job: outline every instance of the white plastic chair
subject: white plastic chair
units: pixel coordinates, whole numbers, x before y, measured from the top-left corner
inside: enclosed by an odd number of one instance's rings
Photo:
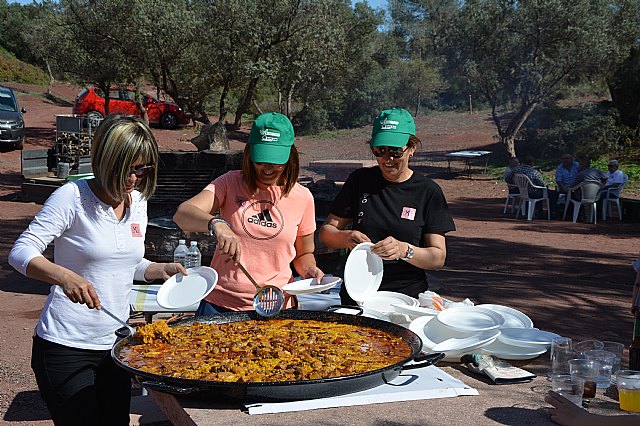
[[[514,174],[513,178],[513,182],[518,186],[520,203],[518,205],[518,209],[516,213],[516,219],[527,202],[527,220],[531,221],[533,218],[536,203],[540,201],[546,201],[547,211],[547,220],[550,220],[550,203],[549,201],[547,187],[537,186],[524,174]],[[529,189],[535,190],[540,189],[543,193],[542,198],[533,198],[529,197]]]
[[[617,209],[619,220],[623,219],[622,218],[622,212],[620,202],[620,195],[623,188],[628,184],[629,178],[627,174],[624,174],[624,179],[623,183],[608,188],[603,192],[602,197],[603,201],[602,206],[602,219],[606,221],[607,215],[607,211],[609,216],[612,216],[611,210],[612,204],[615,204]],[[618,196],[611,196],[610,191],[613,190],[618,190]]]
[[[507,194],[507,198],[505,202],[504,211],[503,209],[503,214],[506,214],[510,201],[511,203],[511,213],[514,213],[515,209],[515,203],[519,196],[519,192],[512,192],[514,188],[517,189],[517,185],[515,185],[507,183],[507,190],[508,190]]]
[[[597,212],[596,203],[600,196],[603,187],[602,183],[594,181],[585,181],[569,189],[566,197],[565,210],[564,208],[563,220],[565,219],[569,204],[573,205],[573,223],[576,223],[579,213],[580,208],[584,205],[592,205],[592,218],[594,225],[597,221]],[[576,192],[577,190],[581,191],[581,200],[574,200],[572,197],[572,192]]]

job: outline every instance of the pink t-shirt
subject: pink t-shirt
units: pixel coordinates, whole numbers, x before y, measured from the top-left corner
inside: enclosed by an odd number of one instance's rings
[[[282,197],[282,187],[260,186],[256,194],[252,195],[243,180],[241,171],[231,171],[213,180],[205,189],[214,193],[220,202],[221,215],[229,224],[234,233],[239,236],[241,247],[241,261],[253,278],[261,285],[273,285],[281,288],[294,278],[289,264],[296,256],[294,244],[297,237],[313,233],[316,228],[313,196],[308,189],[297,183],[292,189],[287,197]],[[216,305],[234,310],[253,310],[253,299],[255,288],[243,272],[223,255],[216,251],[210,266],[217,271],[219,276],[217,286],[208,296],[206,300]]]

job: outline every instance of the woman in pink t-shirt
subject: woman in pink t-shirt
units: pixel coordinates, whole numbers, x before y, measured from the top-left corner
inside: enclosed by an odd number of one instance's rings
[[[299,158],[294,143],[294,129],[286,116],[276,113],[266,113],[259,116],[254,122],[244,154],[242,171],[231,171],[217,178],[198,194],[180,205],[173,219],[183,231],[200,232],[208,231],[217,239],[217,249],[210,264],[219,274],[217,286],[201,304],[196,314],[205,315],[221,312],[253,309],[254,286],[236,264],[239,260],[260,285],[273,285],[281,288],[294,279],[290,263],[303,278],[315,278],[320,281],[325,274],[317,267],[314,254],[315,209],[312,195],[308,189],[297,183],[299,171]],[[294,301],[286,299],[286,307],[291,307]]]

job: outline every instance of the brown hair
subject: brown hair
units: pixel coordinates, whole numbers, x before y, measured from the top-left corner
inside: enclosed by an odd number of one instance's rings
[[[149,199],[155,191],[157,180],[158,159],[159,155],[156,139],[148,126],[140,118],[118,115],[106,117],[97,129],[92,142],[92,167],[96,182],[113,201],[129,203],[126,195],[126,182],[130,172],[130,167],[140,158],[143,163],[155,166],[152,171],[139,181],[137,188],[145,199]]]
[[[288,161],[283,165],[285,166],[278,185],[284,185],[283,196],[287,197],[293,187],[297,182],[299,174],[299,156],[295,145],[292,145]],[[254,194],[257,192],[257,176],[253,162],[250,157],[250,144],[246,143],[244,150],[244,155],[242,167],[242,172],[243,180],[248,186],[251,193]]]

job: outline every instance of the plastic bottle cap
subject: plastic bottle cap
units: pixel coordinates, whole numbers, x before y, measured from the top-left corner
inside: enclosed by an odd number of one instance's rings
[[[195,241],[191,241],[190,244],[192,246],[196,246],[197,244],[197,242]]]
[[[186,244],[186,240],[184,239],[179,239],[179,244]]]

